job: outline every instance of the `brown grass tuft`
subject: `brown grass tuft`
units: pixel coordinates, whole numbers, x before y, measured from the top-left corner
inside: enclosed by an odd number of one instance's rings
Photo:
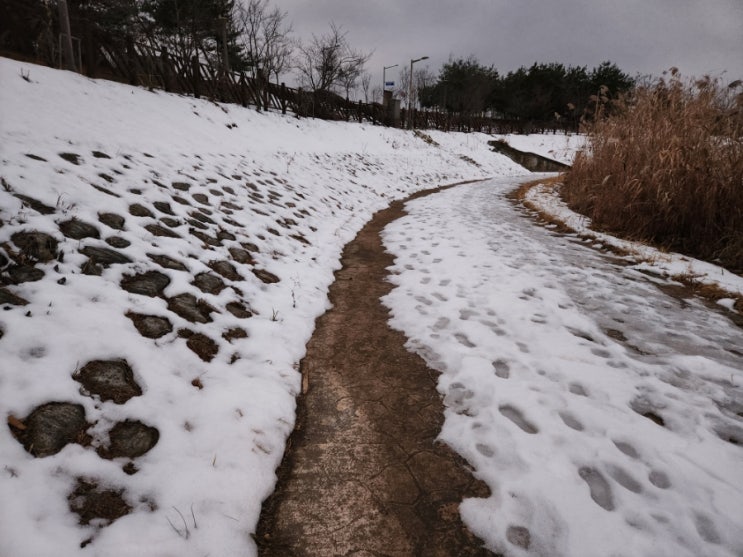
[[[724,87],[719,80],[707,77],[694,81],[685,80],[674,70],[668,78],[637,89],[621,102],[615,114],[597,123],[590,132],[589,147],[576,158],[572,170],[567,173],[563,193],[569,206],[591,218],[595,227],[621,236],[648,242],[702,259],[715,261],[736,272],[743,272],[743,88],[739,81]]]

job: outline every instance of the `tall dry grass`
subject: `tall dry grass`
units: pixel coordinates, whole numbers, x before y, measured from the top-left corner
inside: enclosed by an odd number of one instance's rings
[[[674,70],[652,85],[640,86],[615,106],[612,115],[595,123],[589,131],[588,149],[576,158],[573,168],[567,174],[563,191],[568,205],[592,219],[595,227],[634,239],[638,239],[703,259],[716,261],[733,270],[743,273],[743,84],[739,81],[724,87],[719,79],[686,80]]]

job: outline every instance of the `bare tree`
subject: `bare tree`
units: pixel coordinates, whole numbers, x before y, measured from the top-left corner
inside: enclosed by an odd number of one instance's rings
[[[436,83],[437,79],[428,66],[420,68],[415,68],[413,74],[412,99],[407,99],[410,91],[410,71],[408,67],[404,67],[400,70],[399,87],[395,90],[398,97],[405,100],[408,108],[416,105],[418,101],[419,91]]]
[[[352,49],[346,37],[347,33],[331,21],[329,31],[321,36],[313,35],[311,40],[307,43],[298,43],[297,48],[296,68],[300,83],[313,91],[328,91],[342,86],[348,92],[363,71],[364,66],[370,57],[372,53],[364,53]]]
[[[408,98],[409,92],[410,76],[410,72],[406,64],[400,69],[399,76],[399,80],[397,88],[395,90],[395,96],[406,102],[406,107],[410,108],[410,101]]]
[[[381,103],[383,99],[383,89],[379,86],[376,86],[372,87],[370,96],[371,98],[371,102],[376,102]]]
[[[253,66],[254,72],[263,72],[267,79],[275,78],[278,84],[279,76],[288,70],[293,48],[293,44],[290,37],[293,29],[291,24],[287,21],[288,13],[275,7],[270,9],[269,0],[247,0],[235,4],[235,20],[243,47]]]
[[[368,72],[364,72],[361,77],[361,84],[362,90],[364,94],[364,102],[369,103],[369,97],[372,75]]]

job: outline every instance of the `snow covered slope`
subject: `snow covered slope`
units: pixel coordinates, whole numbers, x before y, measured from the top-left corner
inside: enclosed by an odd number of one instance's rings
[[[522,169],[488,148],[486,135],[437,135],[438,147],[402,130],[294,118],[88,79],[71,73],[0,59],[0,256],[5,284],[0,293],[0,413],[10,424],[0,428],[0,556],[33,557],[44,555],[135,555],[224,556],[256,554],[252,537],[262,500],[271,492],[287,435],[291,432],[300,377],[296,369],[317,318],[328,306],[326,294],[342,248],[374,211],[416,190],[469,179],[521,173]],[[50,412],[62,411],[69,423],[66,446],[33,437]],[[108,513],[84,514],[95,501],[107,501]]]

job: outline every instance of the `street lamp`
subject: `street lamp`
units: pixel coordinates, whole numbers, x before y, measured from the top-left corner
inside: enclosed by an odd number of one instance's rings
[[[393,68],[398,67],[399,64],[383,67],[383,93],[386,89],[386,70],[389,69]]]
[[[413,130],[412,105],[413,78],[413,64],[420,61],[426,60],[430,57],[424,56],[417,59],[411,59],[410,66],[409,82],[408,101],[408,128]]]

